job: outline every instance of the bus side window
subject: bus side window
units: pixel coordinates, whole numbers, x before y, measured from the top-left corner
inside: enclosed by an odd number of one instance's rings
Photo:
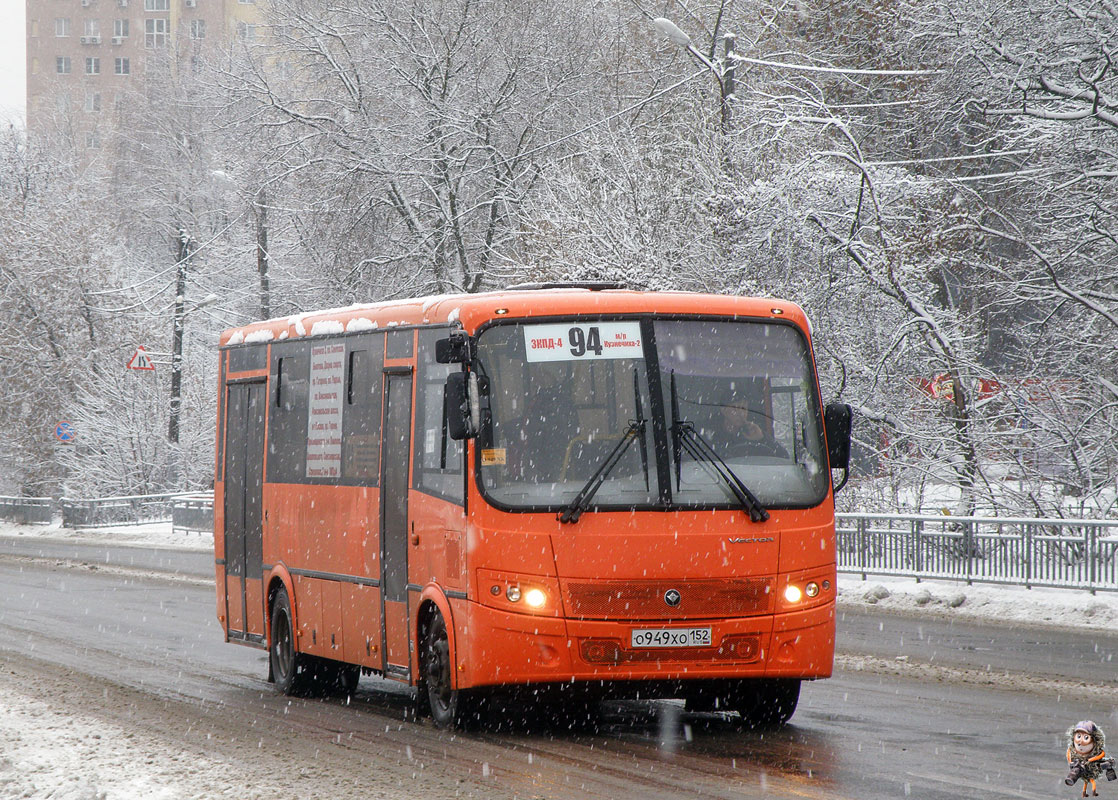
[[[380,334],[350,342],[346,358],[345,401],[343,408],[343,452],[342,467],[343,483],[376,487],[379,479],[380,421],[382,400],[381,393],[383,338]]]
[[[273,407],[270,415],[267,473],[268,482],[304,483],[307,445],[307,419],[309,380],[309,360],[307,348],[302,342],[273,347],[273,365],[271,379],[273,386]]]
[[[447,427],[444,394],[446,377],[452,372],[462,368],[456,364],[438,364],[435,360],[435,342],[448,334],[445,329],[421,330],[418,370],[414,468],[416,488],[457,504],[464,504],[463,461],[463,442],[450,439]]]

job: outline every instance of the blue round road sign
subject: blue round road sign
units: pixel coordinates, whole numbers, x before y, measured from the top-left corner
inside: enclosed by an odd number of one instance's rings
[[[61,441],[67,443],[72,442],[75,437],[75,432],[72,424],[66,421],[62,421],[57,424],[55,431],[55,436]]]

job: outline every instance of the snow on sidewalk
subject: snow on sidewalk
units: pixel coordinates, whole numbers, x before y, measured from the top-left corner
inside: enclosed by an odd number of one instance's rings
[[[871,607],[906,613],[929,613],[981,621],[1031,624],[1114,631],[1118,625],[1118,592],[1099,592],[1094,595],[1085,590],[1040,588],[978,583],[967,585],[964,581],[924,580],[870,575],[864,582],[859,574],[839,573],[839,605]]]
[[[21,524],[0,520],[0,537],[43,538],[86,543],[127,545],[179,549],[213,551],[213,533],[184,532],[174,533],[170,522],[158,522],[135,525],[123,525],[107,527],[85,528],[77,530],[62,527],[58,521],[48,525]]]

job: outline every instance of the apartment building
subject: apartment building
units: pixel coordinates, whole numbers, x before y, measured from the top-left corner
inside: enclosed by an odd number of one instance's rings
[[[112,131],[121,104],[135,101],[138,85],[147,69],[183,69],[198,64],[208,48],[217,48],[229,41],[254,39],[261,12],[255,0],[26,0],[27,40],[27,124],[29,137],[57,137],[79,148],[97,151]]]

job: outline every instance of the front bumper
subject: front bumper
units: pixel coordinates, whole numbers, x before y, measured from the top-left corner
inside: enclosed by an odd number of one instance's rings
[[[811,679],[831,676],[835,637],[835,609],[834,600],[807,610],[745,618],[676,621],[669,624],[568,619],[512,613],[475,603],[468,603],[466,629],[459,635],[458,670],[459,688],[541,683],[781,677]],[[690,628],[711,627],[711,647],[691,648],[633,649],[628,645],[633,628]]]

